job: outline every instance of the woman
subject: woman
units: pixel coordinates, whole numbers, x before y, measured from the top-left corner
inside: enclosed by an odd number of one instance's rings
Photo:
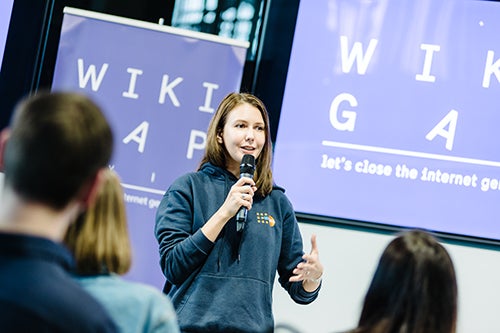
[[[124,280],[121,276],[129,270],[131,265],[131,247],[127,227],[127,222],[122,188],[118,176],[110,168],[103,172],[103,183],[97,192],[95,202],[69,229],[65,237],[65,243],[75,257],[77,280],[84,289],[101,302],[120,329],[122,333],[152,332],[159,333],[178,333],[179,329],[174,308],[166,295],[151,286],[136,282]]]
[[[302,239],[293,209],[282,188],[273,185],[272,175],[270,166],[272,157],[268,114],[264,105],[256,96],[243,93],[231,93],[222,100],[208,128],[206,150],[198,171],[180,177],[170,186],[158,208],[155,233],[159,243],[162,270],[167,279],[164,291],[170,295],[176,309],[182,332],[272,332],[274,326],[272,311],[272,292],[276,271],[279,275],[279,282],[295,302],[305,304],[312,302],[318,295],[323,268],[319,260],[315,236],[311,238],[312,248],[310,254],[303,254]],[[256,160],[254,177],[240,177],[240,165],[243,155],[251,154]],[[236,230],[235,216],[242,206],[248,210],[246,224],[240,232]]]
[[[357,330],[351,331],[357,333],[454,333],[456,328],[457,312],[457,288],[455,272],[451,258],[443,246],[431,235],[425,231],[413,230],[404,233],[390,242],[382,255],[370,286],[366,295]]]

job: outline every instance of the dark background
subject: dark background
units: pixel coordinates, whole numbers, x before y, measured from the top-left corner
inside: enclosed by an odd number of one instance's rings
[[[247,39],[251,44],[244,70],[241,91],[254,93],[261,98],[270,112],[272,140],[275,140],[295,23],[299,0],[228,0],[218,1],[215,8],[201,8],[198,13],[204,15],[211,14],[215,19],[207,23],[203,21],[186,23],[182,21],[182,16],[190,13],[182,11],[187,0],[148,0],[144,1],[124,0],[15,0],[0,75],[0,129],[7,126],[12,110],[21,98],[37,91],[50,89],[56,57],[64,7],[67,6],[156,23],[162,18],[164,24],[214,34],[221,34],[223,21],[222,13],[230,7],[237,8],[242,5],[255,7],[254,15],[250,18],[251,30]],[[178,5],[178,14],[175,22],[174,9]],[[232,38],[243,39],[236,34],[235,27]]]

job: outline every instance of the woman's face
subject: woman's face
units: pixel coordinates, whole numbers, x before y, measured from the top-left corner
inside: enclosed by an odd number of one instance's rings
[[[243,155],[248,154],[252,155],[257,159],[261,152],[265,143],[266,137],[266,132],[264,120],[259,110],[255,107],[246,103],[238,105],[229,112],[223,131],[217,137],[218,142],[224,145],[229,155],[226,168],[235,175],[239,177],[239,168]]]

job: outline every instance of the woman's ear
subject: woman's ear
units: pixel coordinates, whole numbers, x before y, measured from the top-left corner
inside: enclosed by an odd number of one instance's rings
[[[218,133],[217,136],[217,142],[221,144],[223,143],[222,133]]]

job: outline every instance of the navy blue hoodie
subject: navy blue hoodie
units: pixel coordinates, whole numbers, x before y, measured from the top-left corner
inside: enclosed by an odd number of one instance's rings
[[[0,331],[7,333],[25,333],[29,332],[46,333],[93,333],[120,332],[101,304],[82,289],[70,275],[74,263],[69,251],[60,244],[45,238],[30,235],[5,233],[0,232]]]
[[[291,283],[288,280],[297,264],[302,260],[303,250],[302,239],[292,206],[281,188],[275,187],[270,194],[263,198],[254,197],[252,209],[248,211],[247,223],[242,233],[236,232],[234,216],[226,225],[214,244],[199,230],[222,205],[231,187],[238,180],[232,173],[206,162],[199,171],[187,174],[177,179],[170,187],[163,198],[157,212],[155,233],[159,243],[161,268],[167,280],[164,291],[169,294],[176,309],[182,332],[272,332],[274,324],[272,312],[272,293],[276,271],[279,275],[279,282],[295,302],[302,304],[310,303],[317,297],[319,289],[311,293],[304,290],[301,282]]]

